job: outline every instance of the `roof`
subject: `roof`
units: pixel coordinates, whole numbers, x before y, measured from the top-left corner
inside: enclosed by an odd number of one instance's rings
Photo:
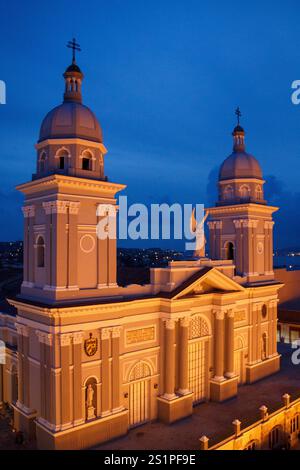
[[[219,175],[219,181],[226,180],[244,178],[248,178],[263,179],[261,167],[255,157],[249,154],[244,151],[234,151],[230,156],[225,159],[220,168]]]
[[[86,106],[78,102],[72,101],[66,101],[51,110],[46,116],[42,122],[39,137],[39,142],[49,139],[70,138],[78,138],[101,143],[103,142],[102,130],[96,117],[92,111]]]
[[[282,303],[278,308],[278,318],[280,322],[285,323],[299,323],[300,325],[300,298],[296,299],[295,299]]]

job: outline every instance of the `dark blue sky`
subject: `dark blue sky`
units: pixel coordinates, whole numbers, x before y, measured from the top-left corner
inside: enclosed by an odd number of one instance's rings
[[[291,103],[291,82],[300,78],[300,36],[299,31],[300,3],[296,1],[235,1],[163,0],[55,1],[0,1],[1,27],[0,31],[1,59],[0,78],[7,83],[7,104],[0,106],[0,148],[1,168],[0,207],[2,215],[0,240],[22,238],[21,197],[13,190],[14,186],[31,178],[36,159],[34,147],[42,118],[53,107],[61,102],[63,90],[62,72],[70,62],[70,52],[64,44],[75,35],[83,48],[77,61],[85,74],[83,89],[84,101],[97,115],[103,128],[105,144],[109,152],[106,158],[106,173],[111,180],[127,184],[130,200],[137,202],[178,202],[211,204],[215,199],[215,183],[217,168],[232,149],[231,132],[235,123],[234,110],[238,104],[243,112],[242,123],[246,131],[247,150],[258,158],[268,181],[266,192],[270,202],[282,206],[276,221],[275,245],[280,247],[300,245],[300,191],[298,187],[300,162],[300,107]]]

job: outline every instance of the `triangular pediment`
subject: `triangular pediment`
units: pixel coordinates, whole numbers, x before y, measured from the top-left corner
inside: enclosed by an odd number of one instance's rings
[[[240,285],[217,269],[216,268],[212,268],[208,270],[199,271],[198,276],[193,276],[176,289],[176,291],[172,297],[173,299],[177,299],[185,297],[190,297],[194,295],[200,295],[212,293],[220,293],[239,292],[244,291],[244,287]]]

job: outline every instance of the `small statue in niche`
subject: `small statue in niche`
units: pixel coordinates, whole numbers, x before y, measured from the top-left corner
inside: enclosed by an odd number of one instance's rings
[[[92,384],[88,384],[87,389],[87,397],[86,401],[87,409],[87,419],[89,420],[95,418],[95,407],[93,406],[94,390]]]

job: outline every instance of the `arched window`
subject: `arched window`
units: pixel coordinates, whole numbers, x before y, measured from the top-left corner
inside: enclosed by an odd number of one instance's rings
[[[291,419],[290,424],[290,432],[292,435],[295,431],[296,432],[298,433],[300,429],[300,414],[298,413]]]
[[[269,436],[269,448],[272,449],[279,448],[281,443],[282,443],[282,430],[281,426],[276,426],[270,431]]]
[[[248,199],[250,195],[250,190],[249,186],[245,185],[242,185],[239,190],[240,191],[240,195],[242,199]]]
[[[262,351],[261,356],[262,360],[265,360],[267,357],[267,337],[266,333],[263,333],[262,338]]]
[[[92,171],[93,167],[92,166],[93,158],[92,154],[88,151],[85,151],[82,156],[82,169],[85,170]]]
[[[225,246],[225,259],[230,260],[234,260],[234,246],[232,242],[227,242]]]
[[[57,152],[56,157],[58,159],[57,163],[58,169],[62,170],[66,168],[67,162],[69,155],[68,151],[67,150],[63,148]]]
[[[247,444],[243,450],[248,451],[250,451],[257,450],[257,446],[258,442],[259,441],[253,440],[251,441]]]
[[[227,185],[224,190],[224,199],[227,200],[232,200],[233,198],[233,193],[234,195],[233,188],[233,187],[229,185]]]
[[[255,191],[255,193],[256,199],[261,200],[262,198],[262,190],[261,186],[257,185]]]
[[[37,251],[36,256],[37,254],[37,267],[45,267],[45,247],[44,238],[41,236],[39,236],[37,240],[36,247]]]
[[[42,152],[41,156],[40,154],[39,165],[39,171],[42,173],[44,173],[46,168],[46,153],[44,152]]]

